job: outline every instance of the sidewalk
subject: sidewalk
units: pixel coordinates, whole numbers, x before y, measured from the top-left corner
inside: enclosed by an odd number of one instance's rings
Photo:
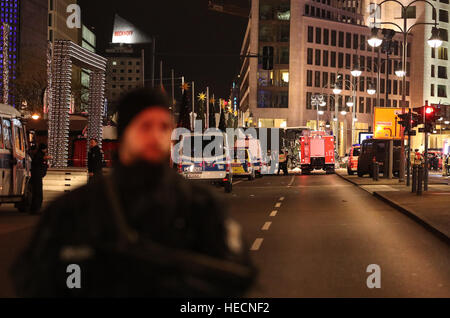
[[[411,192],[411,188],[403,184],[399,183],[399,179],[386,180],[388,179],[381,179],[377,182],[368,177],[362,178],[347,175],[346,170],[337,170],[337,175],[384,201],[401,212],[413,219],[450,244],[450,185],[447,184],[447,178],[440,176],[432,176],[430,179],[429,191],[420,196]]]

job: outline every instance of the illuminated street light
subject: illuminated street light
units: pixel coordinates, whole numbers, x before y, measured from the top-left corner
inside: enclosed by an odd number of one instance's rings
[[[345,104],[349,107],[353,107],[354,105],[355,104],[351,101],[349,101]]]
[[[342,89],[336,84],[333,90],[333,94],[338,95],[342,92]]]
[[[333,117],[333,121],[336,122],[337,122],[338,118],[337,120],[337,117]]]
[[[402,77],[406,76],[406,72],[404,70],[400,69],[399,69],[395,71],[396,76],[401,78]]]
[[[30,117],[34,120],[39,120],[40,119],[40,115],[38,114],[34,114]]]
[[[324,116],[324,111],[320,111],[322,110],[318,111],[318,114],[322,116],[323,114]]]
[[[372,28],[372,34],[368,41],[369,45],[372,47],[378,47],[382,44],[383,40],[378,36],[378,29],[376,28]]]
[[[369,83],[368,87],[367,92],[369,95],[373,95],[376,94],[376,90],[373,84],[371,83]]]
[[[439,48],[442,44],[443,42],[441,37],[440,36],[440,32],[438,28],[437,27],[433,27],[432,31],[432,35],[428,41],[429,46],[433,48]]]
[[[358,64],[357,66],[356,64],[351,71],[351,75],[354,77],[358,77],[361,76],[362,72],[359,68]]]
[[[445,125],[449,125],[450,124],[450,120],[449,122],[448,120],[444,122]]]
[[[347,112],[345,111],[341,111],[341,115],[345,116],[346,114],[347,116]]]

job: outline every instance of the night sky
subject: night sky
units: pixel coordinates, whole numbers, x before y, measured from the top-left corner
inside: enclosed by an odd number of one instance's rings
[[[159,78],[159,61],[164,60],[164,77],[170,77],[170,69],[175,69],[176,76],[185,76],[187,81],[195,81],[197,93],[209,86],[216,97],[228,98],[232,81],[239,72],[240,64],[239,54],[248,21],[244,18],[224,14],[208,10],[208,0],[165,0],[161,1],[151,0],[78,0],[82,10],[83,23],[88,26],[94,27],[97,38],[97,49],[100,55],[112,40],[113,14],[117,13],[151,36],[156,36],[157,42],[157,58],[156,77]],[[150,78],[151,64],[146,64],[146,78]],[[147,62],[150,62],[150,50],[148,50]],[[170,85],[170,81],[165,84]]]

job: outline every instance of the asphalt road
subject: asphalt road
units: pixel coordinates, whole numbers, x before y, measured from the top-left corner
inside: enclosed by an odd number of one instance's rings
[[[224,196],[231,206],[231,215],[242,225],[244,236],[248,243],[252,257],[260,272],[258,283],[248,296],[253,297],[450,297],[450,247],[413,221],[374,197],[334,175],[314,175],[310,176],[265,177],[252,182],[241,180],[234,185],[233,193]],[[9,205],[0,208],[0,297],[14,297],[7,271],[14,259],[27,242],[39,217],[18,214]],[[366,271],[369,264],[378,264],[381,270],[381,289],[369,289],[365,283],[369,275]]]
[[[413,221],[379,200],[334,175],[314,175],[286,177],[265,177],[252,183],[244,182],[235,187],[232,203],[232,216],[242,224],[246,239],[253,248],[252,256],[260,271],[259,284],[249,293],[250,297],[450,297],[450,247]],[[370,264],[379,264],[381,271],[381,289],[368,289],[366,282],[370,274],[365,271]]]

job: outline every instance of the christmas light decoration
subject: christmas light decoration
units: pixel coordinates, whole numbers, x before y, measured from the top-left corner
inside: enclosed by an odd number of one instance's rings
[[[90,88],[88,106],[88,140],[92,139],[96,139],[101,147],[102,135],[102,115],[104,110],[105,100],[104,94],[105,88],[106,59],[81,47],[70,41],[64,40],[59,40],[54,43],[53,51],[52,64],[48,69],[50,73],[48,106],[49,114],[49,154],[53,157],[52,167],[63,168],[67,167],[68,161],[69,125],[69,117],[71,93],[72,68],[72,64],[91,70],[90,77]],[[89,141],[86,146],[89,147]]]

